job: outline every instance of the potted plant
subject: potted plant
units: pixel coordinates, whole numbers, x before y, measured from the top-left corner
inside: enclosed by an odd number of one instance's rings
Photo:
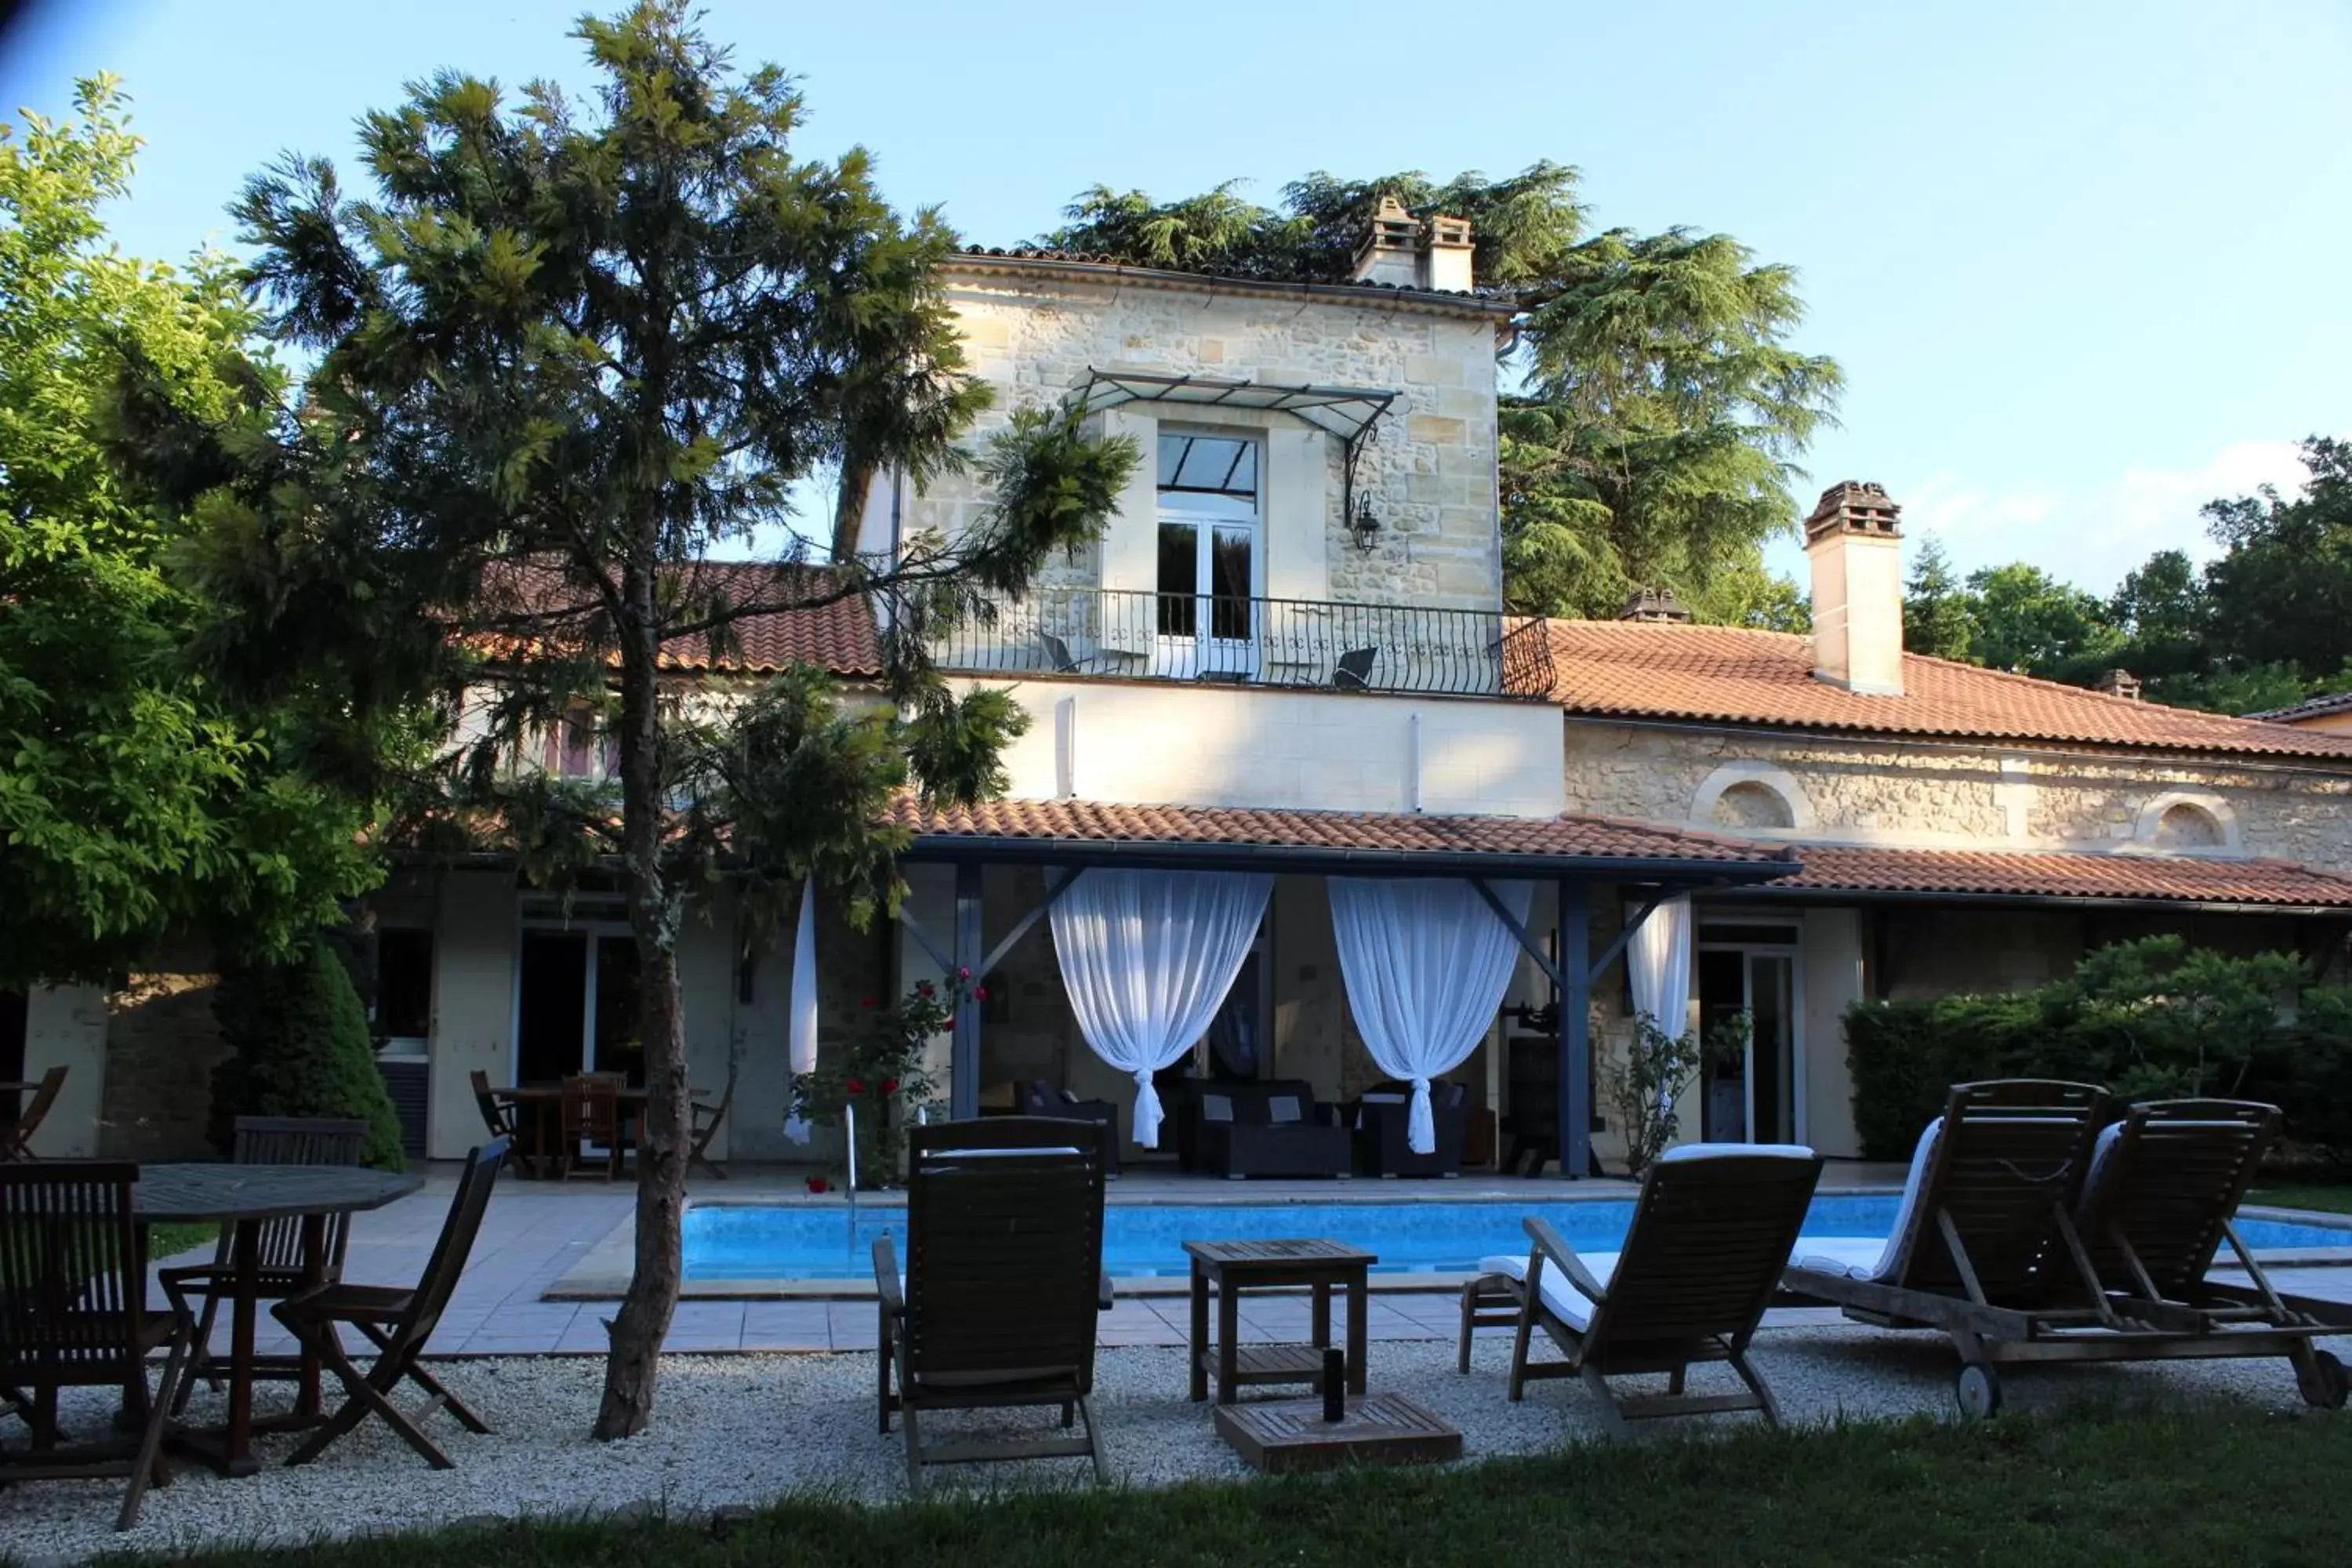
[[[845,1113],[854,1107],[855,1173],[861,1190],[893,1185],[899,1173],[907,1107],[929,1102],[935,1087],[924,1066],[931,1038],[951,1029],[956,1005],[970,984],[968,974],[961,973],[943,984],[919,981],[907,995],[887,1005],[872,995],[861,1000],[862,1019],[842,1048],[821,1053],[815,1071],[793,1078],[794,1110],[814,1125],[840,1127],[851,1120]],[[985,999],[984,987],[971,992],[975,1000]]]

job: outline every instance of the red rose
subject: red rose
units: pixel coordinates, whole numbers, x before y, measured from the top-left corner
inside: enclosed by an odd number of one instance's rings
[[[847,1092],[854,1095],[863,1093],[865,1086],[861,1078],[851,1078],[846,1080],[845,1087]]]
[[[881,1093],[886,1096],[894,1095],[898,1091],[899,1085],[899,1080],[895,1078],[885,1079],[881,1086]]]
[[[878,1005],[877,997],[868,995],[862,998],[859,1005],[862,1008],[870,1009],[876,1008]]]
[[[933,986],[929,981],[918,981],[915,989],[918,994],[926,997],[930,996],[933,993]]]
[[[814,1194],[824,1194],[829,1189],[829,1181],[823,1175],[813,1175],[806,1178],[807,1190]]]
[[[968,967],[959,968],[958,974],[960,979],[967,980],[971,979],[971,972]]]
[[[984,1001],[987,997],[988,994],[985,986],[975,987],[974,994],[975,999]]]

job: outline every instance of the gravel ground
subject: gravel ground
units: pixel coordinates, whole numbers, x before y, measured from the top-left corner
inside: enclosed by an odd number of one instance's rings
[[[584,1436],[597,1404],[602,1361],[582,1356],[448,1363],[439,1373],[499,1431],[471,1437],[441,1415],[431,1426],[458,1468],[433,1472],[379,1423],[370,1422],[313,1465],[233,1481],[182,1466],[169,1489],[150,1492],[138,1529],[123,1537],[110,1531],[121,1482],[32,1482],[0,1489],[0,1551],[30,1562],[68,1562],[122,1547],[164,1550],[236,1543],[296,1545],[324,1535],[382,1531],[490,1516],[562,1515],[646,1506],[689,1513],[812,1491],[883,1502],[904,1497],[903,1445],[876,1430],[870,1353],[665,1356],[656,1430],[633,1440],[598,1445]],[[1941,1338],[1842,1327],[1771,1330],[1759,1336],[1755,1359],[1791,1422],[1949,1414],[1955,1358]],[[1391,1342],[1373,1347],[1373,1386],[1406,1394],[1465,1430],[1468,1458],[1540,1450],[1599,1433],[1588,1395],[1570,1382],[1537,1384],[1519,1405],[1504,1398],[1509,1337],[1497,1331],[1479,1339],[1470,1377],[1457,1375],[1450,1342]],[[1112,1473],[1129,1485],[1246,1473],[1213,1430],[1208,1410],[1185,1399],[1183,1353],[1171,1348],[1102,1350],[1097,1399]],[[2290,1369],[2276,1361],[2010,1369],[2003,1375],[2008,1409],[2032,1409],[2078,1398],[2109,1402],[2220,1394],[2282,1409],[2300,1407]],[[931,1491],[1083,1484],[1089,1471],[1084,1459],[933,1469]],[[103,1394],[68,1395],[67,1426],[87,1430],[108,1418]],[[926,1417],[926,1436],[1053,1416]],[[1693,1392],[1738,1386],[1727,1368],[1694,1372]],[[1757,1419],[1747,1415],[1665,1422],[1646,1431],[1672,1431]],[[283,1457],[293,1438],[263,1439],[264,1458]],[[205,1418],[213,1397],[200,1388],[190,1416]],[[2352,1339],[2331,1347],[2352,1359]],[[1623,1380],[1624,1389],[1664,1380]]]

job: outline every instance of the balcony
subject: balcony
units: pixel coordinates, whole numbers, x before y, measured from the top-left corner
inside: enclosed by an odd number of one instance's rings
[[[962,625],[932,646],[940,667],[957,673],[1227,684],[1275,689],[1542,700],[1553,686],[1550,647],[1541,625],[1494,611],[1050,586],[998,605],[992,620]]]

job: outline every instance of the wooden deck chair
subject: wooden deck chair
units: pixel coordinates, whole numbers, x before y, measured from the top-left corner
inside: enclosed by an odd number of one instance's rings
[[[1622,1252],[1580,1257],[1548,1220],[1529,1215],[1523,1224],[1533,1246],[1526,1259],[1501,1256],[1482,1260],[1480,1277],[1465,1289],[1458,1364],[1466,1373],[1475,1323],[1474,1291],[1515,1301],[1517,1312],[1507,1396],[1521,1401],[1528,1380],[1577,1376],[1594,1395],[1610,1435],[1622,1436],[1629,1420],[1753,1409],[1777,1426],[1779,1409],[1747,1351],[1801,1231],[1822,1165],[1820,1155],[1802,1146],[1694,1144],[1671,1150],[1646,1172]],[[1747,1387],[1746,1394],[1693,1395],[1685,1391],[1690,1364],[1726,1362]],[[1620,1398],[1608,1384],[1611,1376],[1662,1373],[1669,1379],[1664,1394]],[[1531,1362],[1529,1352],[1538,1327],[1565,1355],[1562,1361]]]
[[[155,1313],[148,1308],[145,1236],[132,1204],[139,1167],[130,1163],[64,1161],[0,1168],[0,1387],[16,1391],[33,1435],[30,1449],[0,1454],[0,1486],[25,1479],[126,1477],[128,1483],[115,1527],[126,1531],[135,1523],[147,1486],[169,1483],[161,1444],[166,1421],[185,1363],[189,1334],[184,1313]],[[64,1446],[57,1423],[58,1393],[65,1385],[121,1388],[125,1416],[135,1425],[136,1441]],[[151,1398],[147,1383],[148,1360],[158,1349],[167,1349],[159,1382]]]
[[[2110,1330],[2113,1320],[2071,1261],[2076,1244],[2071,1218],[2110,1100],[2098,1086],[2021,1079],[1954,1086],[1941,1115],[1920,1136],[1892,1234],[1882,1241],[1824,1246],[1806,1240],[1782,1281],[1785,1300],[1834,1304],[1854,1320],[1883,1327],[1934,1330],[1948,1333],[1962,1359],[1955,1394],[1964,1415],[1990,1415],[2000,1402],[1995,1362],[2091,1358],[2080,1335]]]
[[[31,1140],[55,1105],[69,1069],[64,1066],[53,1066],[47,1069],[34,1089],[32,1098],[14,1121],[0,1126],[0,1163],[29,1162],[37,1158],[30,1147]]]
[[[517,1135],[519,1122],[517,1103],[513,1099],[494,1089],[485,1070],[477,1068],[469,1071],[470,1089],[487,1135],[492,1138],[513,1138]]]
[[[260,1268],[256,1300],[278,1300],[341,1277],[349,1237],[349,1215],[333,1215],[316,1222],[298,1217],[268,1221],[261,1226],[257,1247]],[[244,1164],[360,1165],[364,1158],[371,1126],[362,1119],[240,1117],[234,1123],[233,1161]],[[191,1343],[190,1363],[173,1406],[174,1415],[184,1411],[196,1380],[203,1377],[216,1393],[221,1386],[209,1349],[221,1300],[235,1296],[234,1227],[224,1227],[211,1264],[159,1269],[157,1280],[176,1311],[187,1314],[193,1296],[203,1296]],[[277,1357],[256,1359],[257,1376],[283,1378],[300,1375],[299,1361]],[[312,1224],[320,1226],[319,1276],[310,1276],[305,1232]]]
[[[688,1172],[698,1168],[721,1180],[728,1177],[725,1163],[709,1159],[709,1151],[728,1117],[738,1081],[738,1068],[730,1062],[726,1085],[720,1099],[714,1107],[694,1102],[689,1103],[689,1143]]]
[[[470,1152],[438,1241],[419,1282],[414,1289],[332,1283],[280,1302],[272,1311],[340,1379],[349,1395],[342,1406],[287,1460],[289,1466],[308,1463],[372,1414],[377,1415],[436,1468],[453,1468],[453,1461],[391,1397],[404,1380],[420,1387],[430,1400],[422,1415],[445,1407],[467,1431],[488,1436],[488,1425],[422,1367],[419,1361],[464,1270],[509,1144],[495,1139]],[[364,1374],[343,1346],[337,1328],[348,1323],[373,1344],[379,1355]]]
[[[887,1235],[875,1242],[874,1259],[880,1308],[879,1383],[881,1431],[887,1433],[894,1411],[902,1415],[909,1489],[919,1497],[926,1465],[1059,1457],[1090,1457],[1098,1483],[1106,1475],[1091,1395],[1098,1311],[1108,1305],[1108,1286],[1101,1269],[1108,1130],[1097,1122],[1012,1117],[916,1127],[909,1134],[905,1275]],[[1082,1417],[1084,1436],[924,1445],[919,1418],[932,1411],[1058,1405],[1064,1432]]]
[[[2278,1108],[2262,1103],[2221,1100],[2182,1100],[2138,1104],[2100,1134],[2076,1214],[2084,1274],[2118,1319],[2151,1329],[2212,1337],[2213,1354],[2225,1343],[2248,1355],[2279,1354],[2290,1361],[2306,1403],[2333,1409],[2347,1403],[2347,1377],[2340,1360],[2313,1344],[2313,1338],[2348,1328],[2339,1304],[2297,1302],[2281,1295],[2237,1232],[2232,1218],[2281,1123]],[[2244,1287],[2208,1278],[2225,1242],[2249,1279]]]

